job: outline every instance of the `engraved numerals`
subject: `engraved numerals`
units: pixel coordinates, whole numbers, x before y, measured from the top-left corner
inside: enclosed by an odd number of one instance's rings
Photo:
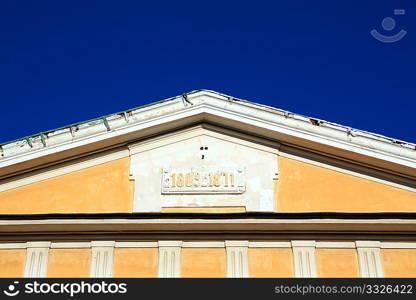
[[[244,173],[242,168],[237,169],[233,168],[211,168],[207,169],[191,168],[187,169],[182,167],[181,169],[163,169],[162,177],[162,193],[239,193],[243,193],[245,190],[245,182]]]

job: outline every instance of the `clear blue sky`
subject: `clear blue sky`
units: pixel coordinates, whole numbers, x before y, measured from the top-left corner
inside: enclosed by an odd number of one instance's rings
[[[167,1],[163,2],[143,1],[47,1],[1,0],[0,5],[0,110],[0,142],[14,139],[174,96],[196,89],[210,89],[248,100],[266,104],[310,116],[416,143],[416,0],[348,0],[220,1]],[[403,29],[409,32],[401,41],[388,44],[375,40],[369,33],[373,28],[386,35],[392,35]],[[384,30],[380,22],[386,17],[393,17],[397,26],[391,31]],[[393,15],[393,9],[405,9],[405,15]]]

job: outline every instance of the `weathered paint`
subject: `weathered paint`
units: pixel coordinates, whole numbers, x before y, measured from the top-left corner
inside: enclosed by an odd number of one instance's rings
[[[416,277],[416,249],[381,249],[381,254],[382,264],[384,268],[384,277]]]
[[[237,207],[170,207],[162,208],[162,212],[169,213],[237,213],[246,212],[246,211],[245,207],[235,206]]]
[[[0,193],[0,214],[6,214],[64,213],[128,212],[132,212],[132,188],[129,179],[129,158],[124,158],[78,171],[18,188],[6,191]]]
[[[412,212],[416,212],[416,196],[414,192],[404,190],[373,181],[327,169],[284,157],[279,157],[279,176],[276,199],[277,212],[317,212],[321,211],[340,212],[384,212],[389,211]]]
[[[113,277],[141,277],[152,278],[157,277],[158,257],[158,248],[115,248],[114,252],[113,271]]]
[[[355,249],[316,249],[316,257],[317,265],[318,277],[359,277],[359,270],[357,252]]]
[[[57,277],[78,278],[89,277],[90,264],[91,256],[91,249],[50,249],[49,252],[47,277]]]
[[[23,275],[24,264],[25,264],[26,249],[0,249],[0,277],[22,277]]]
[[[249,273],[250,277],[294,277],[292,258],[292,252],[290,248],[249,248],[248,253],[249,269]]]
[[[181,277],[226,277],[226,253],[225,248],[182,248],[181,259]]]
[[[275,145],[265,146],[257,142],[251,142],[245,134],[238,137],[233,136],[227,131],[220,133],[214,130],[221,130],[210,126],[198,126],[144,141],[129,146],[131,154],[131,173],[135,181],[134,206],[134,212],[160,212],[162,207],[202,207],[213,206],[218,207],[245,206],[247,211],[274,211],[274,188],[272,179],[277,171],[276,158],[277,149],[270,147]],[[181,179],[181,185],[190,185],[185,188],[190,190],[195,189],[195,185],[201,184],[200,188],[205,189],[209,194],[196,192],[181,194],[162,194],[166,181],[161,179],[166,178],[176,181],[164,173],[164,170],[183,170],[178,173],[182,178],[187,175],[192,179],[190,170],[195,170],[200,176],[192,184],[190,180],[185,183]],[[206,187],[202,187],[201,170],[205,170],[205,174],[215,175],[240,170],[242,175],[228,181],[228,187],[234,186],[241,192],[230,194],[225,194],[221,187],[225,181],[224,177],[215,184],[211,183]]]

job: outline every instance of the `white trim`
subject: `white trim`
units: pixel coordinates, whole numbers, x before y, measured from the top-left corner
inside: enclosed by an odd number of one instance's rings
[[[158,246],[158,242],[116,242],[115,247],[118,248],[157,248]]]
[[[0,243],[0,249],[25,249],[27,248],[27,244],[25,243]]]
[[[316,246],[316,242],[311,240],[293,240],[295,241],[291,241],[292,248],[293,247],[314,247]]]
[[[91,248],[91,243],[89,242],[52,242],[50,248],[53,249],[76,249],[87,248]]]
[[[365,248],[357,248],[359,266],[360,272],[360,276],[364,278],[376,278],[383,277],[383,271],[381,259],[380,254],[380,248],[363,247]]]
[[[158,246],[161,247],[181,247],[183,242],[181,241],[158,241]]]
[[[381,245],[381,249],[416,249],[416,242],[382,242]]]
[[[287,241],[250,241],[249,243],[249,247],[252,248],[291,248],[291,242]]]
[[[46,242],[41,241],[39,242],[26,242],[26,247],[29,248],[50,248],[51,244],[52,243],[48,241]]]
[[[181,252],[182,241],[159,241],[159,252],[158,275],[159,278],[176,278],[180,277]]]
[[[3,181],[3,183],[0,182],[0,192],[1,192],[20,187],[38,182],[71,173],[95,166],[106,163],[123,158],[128,157],[129,153],[127,148],[123,149],[118,149],[104,152],[64,162],[57,165],[45,168],[37,171],[33,171],[26,174],[20,175]]]
[[[292,241],[293,264],[294,268],[295,277],[300,278],[313,278],[317,277],[316,261],[315,248],[315,241],[306,240],[308,241]]]
[[[328,230],[351,234],[352,232],[366,235],[372,231],[394,234],[398,232],[413,232],[416,224],[416,220],[408,219],[248,219],[244,218],[240,219],[192,219],[182,218],[162,219],[158,218],[150,219],[58,219],[32,220],[28,217],[23,220],[0,220],[0,233],[13,231],[17,235],[29,232],[33,234],[46,232],[59,232],[72,231],[89,232],[99,230],[108,232],[112,232],[116,230],[132,230],[144,232],[156,232],[162,230],[176,232],[183,230],[191,230],[197,226],[202,231],[216,231],[223,232],[225,229],[231,232],[245,230],[255,230],[279,232],[298,231],[317,231]]]
[[[350,157],[371,164],[383,166],[383,161],[391,163],[387,168],[391,170],[395,169],[408,176],[413,176],[416,165],[416,153],[414,144],[400,142],[381,136],[322,121],[321,126],[312,125],[310,118],[294,114],[266,106],[239,100],[234,100],[230,97],[209,91],[200,91],[188,94],[188,98],[194,105],[184,105],[181,96],[164,102],[132,111],[131,116],[125,116],[112,115],[106,119],[111,128],[110,132],[102,122],[94,122],[79,124],[81,130],[71,134],[70,129],[67,128],[50,133],[48,139],[32,138],[31,147],[24,140],[2,145],[3,157],[0,161],[0,169],[5,170],[1,176],[9,173],[21,171],[23,167],[17,165],[24,162],[50,156],[67,151],[68,155],[72,155],[88,144],[92,148],[100,146],[105,147],[115,143],[137,138],[139,131],[162,132],[158,127],[172,128],[172,124],[188,124],[192,122],[203,120],[222,121],[226,126],[237,127],[247,131],[255,131],[262,135],[286,142],[300,144],[308,144],[315,149],[321,149],[338,152],[342,150],[342,157]],[[13,171],[6,168],[13,165]]]
[[[226,241],[225,242],[225,246],[228,247],[248,247],[249,245],[249,241],[244,241],[232,240],[228,240]]]
[[[244,278],[249,277],[248,256],[248,249],[249,241],[225,241],[226,248],[227,270],[227,278]]]
[[[114,247],[116,242],[114,241],[91,241],[91,247]]]
[[[224,248],[225,246],[225,242],[219,241],[190,241],[186,242],[184,241],[182,245],[182,248]]]
[[[329,241],[319,241],[317,242],[316,243],[316,248],[340,248],[351,249],[355,249],[356,247],[356,246],[355,242],[347,242]]]
[[[27,248],[24,272],[24,278],[43,278],[47,276],[48,259],[49,253],[50,242],[27,242],[26,245]]]
[[[253,149],[271,153],[278,154],[280,145],[279,143],[231,130],[208,124],[201,124],[171,133],[166,134],[142,141],[141,141],[127,145],[130,152],[130,156],[168,145],[178,143],[192,138],[202,136],[200,135],[208,136],[236,144],[248,147]]]
[[[92,248],[91,249],[90,277],[93,278],[102,278],[100,277],[107,278],[112,277],[113,261],[113,256],[115,241],[92,241],[91,244]]]
[[[380,248],[381,246],[381,242],[379,241],[356,241],[355,243],[357,248]]]

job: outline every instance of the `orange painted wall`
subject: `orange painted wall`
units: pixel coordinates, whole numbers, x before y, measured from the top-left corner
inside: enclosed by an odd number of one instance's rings
[[[290,248],[249,248],[248,253],[249,269],[249,273],[250,277],[294,277],[292,258],[292,252]]]
[[[389,211],[416,212],[416,193],[404,190],[365,179],[331,170],[279,156],[279,176],[276,199],[277,212],[312,212],[321,211],[344,212],[380,212]]]
[[[22,277],[24,268],[26,253],[26,249],[0,249],[0,277]]]
[[[20,214],[43,213],[74,213],[117,212],[132,212],[132,186],[129,180],[129,158],[124,158],[95,166],[68,174],[6,191],[0,193],[0,214]]]
[[[181,277],[226,277],[226,253],[225,248],[182,248],[181,257]]]
[[[318,277],[359,277],[359,272],[358,259],[357,254],[355,249],[316,249],[316,260],[318,275]]]
[[[89,277],[90,262],[91,256],[91,249],[50,249],[49,252],[47,277]]]
[[[384,277],[416,277],[416,249],[381,249],[381,254],[382,264],[384,268]]]
[[[115,248],[114,252],[113,271],[113,277],[157,277],[158,263],[158,248]]]

